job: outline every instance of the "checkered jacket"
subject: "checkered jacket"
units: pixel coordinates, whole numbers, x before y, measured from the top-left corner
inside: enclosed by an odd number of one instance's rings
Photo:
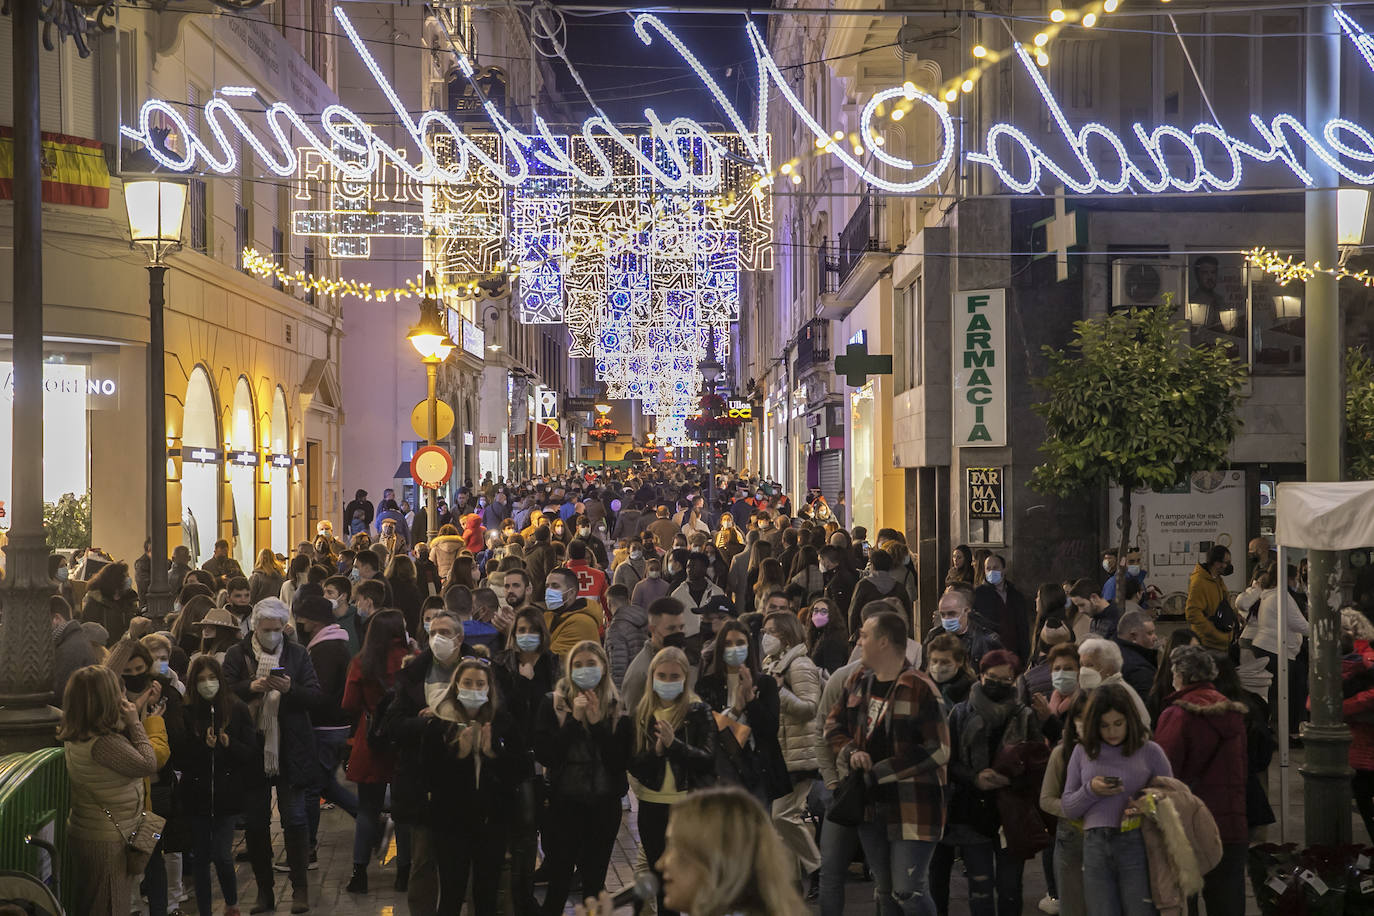
[[[888,825],[890,839],[940,841],[945,828],[947,801],[947,765],[950,758],[950,739],[944,702],[936,685],[925,674],[910,666],[903,669],[888,698],[893,704],[891,715],[881,727],[889,731],[892,756],[875,761],[871,774],[876,786],[870,786],[870,818],[876,817]],[[840,763],[848,764],[849,755],[865,749],[864,737],[873,672],[861,667],[849,677],[842,700],[831,709],[826,722],[825,739]]]

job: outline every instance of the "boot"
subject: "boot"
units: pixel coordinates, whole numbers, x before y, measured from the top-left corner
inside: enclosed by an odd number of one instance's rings
[[[250,912],[255,914],[275,911],[274,879],[271,859],[272,855],[270,842],[265,833],[249,829],[245,834],[245,850],[253,871],[257,887],[257,899]]]
[[[353,867],[352,877],[346,887],[347,893],[366,894],[368,891],[367,864],[355,864]]]
[[[304,913],[309,911],[308,894],[308,873],[309,851],[308,828],[302,827],[287,827],[284,831],[284,837],[292,887],[292,913]]]
[[[394,885],[394,890],[399,893],[403,893],[407,892],[410,869],[410,865],[398,865]]]

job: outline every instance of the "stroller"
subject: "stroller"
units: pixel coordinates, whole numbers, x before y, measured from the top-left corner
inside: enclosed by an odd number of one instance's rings
[[[53,887],[49,886],[32,874],[13,870],[0,870],[0,916],[63,916],[64,911],[55,894],[57,878],[57,850],[53,845],[35,836],[24,836],[25,842],[45,852],[53,868]]]

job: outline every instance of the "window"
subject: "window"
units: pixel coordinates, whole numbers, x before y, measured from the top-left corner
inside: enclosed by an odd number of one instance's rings
[[[923,384],[921,352],[922,312],[922,278],[918,276],[910,285],[898,289],[894,320],[896,335],[895,381],[897,391],[905,391]]]
[[[233,253],[234,263],[242,265],[242,253],[249,244],[249,209],[241,203],[236,203],[235,208],[235,232],[236,246]],[[246,268],[240,267],[246,273]]]
[[[303,270],[308,275],[314,275],[316,268],[316,262],[314,246],[306,245],[303,251]],[[316,295],[313,288],[306,288],[304,298],[308,304],[312,305],[316,304]]]
[[[284,271],[286,267],[285,237],[283,231],[278,227],[274,227],[272,231],[272,258],[275,265]],[[280,277],[274,277],[272,283],[273,289],[282,290],[284,285]]]
[[[207,196],[207,184],[203,179],[191,178],[188,183],[188,203],[190,231],[190,248],[203,253],[208,253],[209,231],[209,214]]]

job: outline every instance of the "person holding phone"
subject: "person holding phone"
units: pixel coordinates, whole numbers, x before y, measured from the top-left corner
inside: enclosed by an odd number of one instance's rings
[[[1119,684],[1104,684],[1094,691],[1084,719],[1082,740],[1070,756],[1061,803],[1064,817],[1083,821],[1083,878],[1085,899],[1094,901],[1095,912],[1107,916],[1154,916],[1155,912],[1140,817],[1131,800],[1157,777],[1172,777],[1172,767],[1162,747],[1150,740],[1127,687]]]
[[[261,737],[260,759],[254,758],[255,781],[245,787],[245,841],[258,892],[254,913],[276,909],[270,833],[272,791],[275,786],[293,894],[291,913],[309,912],[307,872],[310,849],[304,799],[305,788],[314,784],[318,761],[309,711],[325,699],[305,646],[285,638],[284,630],[291,611],[279,598],[267,597],[253,607],[248,636],[227,651],[223,664],[223,687],[248,704]]]

